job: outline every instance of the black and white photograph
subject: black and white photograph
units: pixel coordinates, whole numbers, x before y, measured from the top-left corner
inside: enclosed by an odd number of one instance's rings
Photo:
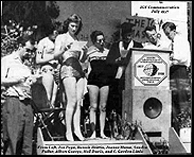
[[[192,155],[192,57],[192,1],[1,1],[1,155]]]

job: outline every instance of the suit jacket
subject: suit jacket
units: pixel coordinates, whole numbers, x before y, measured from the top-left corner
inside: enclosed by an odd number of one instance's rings
[[[108,53],[106,61],[108,66],[109,66],[110,70],[108,70],[109,76],[111,78],[115,78],[115,76],[117,72],[118,67],[121,66],[127,66],[128,62],[129,61],[125,59],[120,62],[116,62],[115,60],[121,56],[119,48],[119,44],[120,40],[119,42],[113,43]],[[135,41],[133,41],[134,43],[133,48],[143,48],[142,44]]]

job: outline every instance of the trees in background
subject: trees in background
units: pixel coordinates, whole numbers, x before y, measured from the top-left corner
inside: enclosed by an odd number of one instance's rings
[[[57,22],[56,19],[59,15],[60,11],[58,6],[57,5],[56,1],[3,1],[2,13],[1,24],[4,25],[8,25],[10,20],[12,20],[16,22],[16,23],[20,23],[25,28],[23,29],[28,29],[29,26],[37,25],[38,26],[35,36],[36,34],[36,39],[38,40],[44,36],[45,36],[45,31],[49,29],[47,28],[57,24],[57,26],[60,25],[60,22]]]

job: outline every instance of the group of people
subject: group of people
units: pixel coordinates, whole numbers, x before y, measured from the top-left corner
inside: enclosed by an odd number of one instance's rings
[[[90,122],[92,133],[90,138],[93,139],[97,137],[96,129],[97,121],[97,113],[99,108],[100,137],[104,139],[108,138],[104,132],[106,117],[107,100],[112,96],[110,91],[116,92],[118,96],[118,100],[113,104],[109,104],[111,108],[116,110],[120,115],[122,112],[122,92],[124,88],[125,79],[124,72],[128,63],[126,56],[130,48],[147,48],[151,45],[153,49],[162,47],[158,41],[157,33],[155,27],[148,27],[144,30],[149,43],[143,44],[137,42],[133,40],[134,34],[132,27],[128,22],[121,25],[121,40],[113,43],[109,50],[105,46],[105,36],[103,32],[98,30],[93,31],[90,36],[92,43],[91,47],[84,46],[79,50],[73,49],[73,44],[79,41],[77,36],[80,32],[83,25],[81,17],[75,14],[73,14],[64,21],[64,33],[60,34],[53,28],[49,30],[47,36],[38,42],[36,53],[36,64],[39,66],[41,74],[32,74],[26,63],[30,57],[35,46],[35,42],[31,36],[27,37],[21,37],[18,41],[19,48],[11,54],[2,58],[1,84],[7,88],[6,100],[3,109],[3,134],[5,145],[5,154],[32,154],[33,109],[31,105],[32,101],[32,94],[31,87],[36,81],[41,79],[41,83],[45,88],[49,102],[48,106],[52,108],[55,107],[56,96],[58,91],[57,84],[61,85],[66,99],[65,122],[66,129],[65,136],[68,141],[74,141],[74,134],[82,141],[85,140],[80,127],[81,109],[86,91],[89,93],[89,100],[90,104],[89,111]],[[175,71],[182,77],[183,71],[190,65],[190,47],[188,42],[178,40],[175,23],[167,22],[162,27],[166,35],[174,44],[173,56],[171,56],[171,67],[180,65],[180,73],[178,67]],[[57,76],[60,81],[55,81]],[[174,75],[174,71],[172,71],[172,78]],[[180,45],[184,43],[184,47]]]

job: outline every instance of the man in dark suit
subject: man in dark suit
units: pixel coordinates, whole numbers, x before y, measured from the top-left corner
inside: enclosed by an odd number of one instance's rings
[[[128,59],[126,58],[127,54],[128,53],[130,48],[143,48],[143,46],[139,43],[133,40],[134,35],[133,24],[131,24],[126,22],[121,25],[121,40],[118,41],[112,44],[109,51],[106,61],[110,68],[109,72],[108,70],[110,81],[110,86],[109,101],[109,105],[110,111],[109,109],[110,113],[112,109],[116,109],[117,113],[119,113],[121,116],[122,110],[122,92],[124,88],[125,79],[124,78],[125,69],[128,63]]]

